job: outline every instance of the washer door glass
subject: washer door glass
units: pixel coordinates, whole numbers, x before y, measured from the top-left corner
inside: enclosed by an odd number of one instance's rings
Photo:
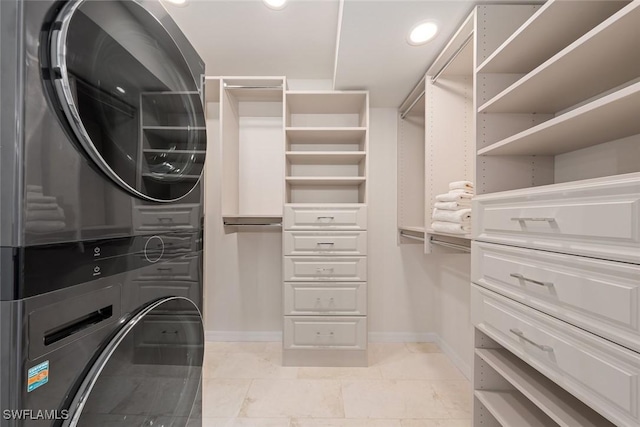
[[[190,419],[193,424],[201,418],[200,384],[204,349],[204,336],[200,313],[192,302],[183,298],[168,298],[151,305],[128,322],[105,348],[82,383],[69,411],[69,418],[64,425],[87,427],[115,425],[122,427],[157,426],[185,426]]]
[[[203,169],[206,146],[205,118],[199,85],[200,75],[194,75],[181,51],[160,21],[144,6],[134,1],[92,1],[68,2],[60,12],[51,34],[51,58],[54,93],[69,128],[92,161],[109,177],[126,190],[144,199],[154,201],[175,201],[185,196],[196,186]]]

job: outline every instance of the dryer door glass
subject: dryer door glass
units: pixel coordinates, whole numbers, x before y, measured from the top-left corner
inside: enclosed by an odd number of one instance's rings
[[[204,335],[200,313],[190,300],[179,298],[167,298],[151,305],[128,322],[105,347],[82,383],[69,409],[69,418],[63,425],[87,427],[112,425],[121,427],[158,426],[173,426],[198,425],[202,410],[200,393],[201,375],[204,350]]]
[[[54,25],[50,38],[53,92],[64,122],[90,159],[109,177],[124,189],[144,199],[154,201],[175,201],[185,196],[195,187],[202,173],[206,147],[205,119],[200,88],[203,69],[191,69],[181,50],[163,24],[144,4],[133,1],[98,1],[68,2],[58,15],[58,24]]]

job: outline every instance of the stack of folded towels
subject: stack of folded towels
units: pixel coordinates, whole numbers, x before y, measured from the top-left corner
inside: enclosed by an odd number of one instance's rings
[[[66,226],[64,211],[58,204],[56,198],[51,196],[44,196],[42,187],[34,185],[27,185],[26,204],[26,210],[25,227],[28,232],[34,232],[38,233],[63,230]]]
[[[431,227],[434,231],[439,232],[455,234],[466,234],[470,232],[471,228],[471,200],[474,195],[474,186],[472,182],[468,181],[457,181],[449,184],[449,192],[445,194],[437,195],[432,216],[432,222]]]

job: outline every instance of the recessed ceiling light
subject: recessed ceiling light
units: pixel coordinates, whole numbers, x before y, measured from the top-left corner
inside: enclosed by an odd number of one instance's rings
[[[425,43],[429,41],[434,38],[437,33],[438,29],[437,25],[433,22],[423,22],[414,26],[410,32],[408,38],[408,42],[413,45],[420,45]]]
[[[277,10],[283,9],[286,5],[287,0],[263,0],[266,6],[272,9]]]
[[[188,2],[190,0],[165,0],[173,5],[180,6],[185,6]]]
[[[116,88],[119,92],[123,94],[126,93],[125,89],[121,88],[123,87],[117,86]]]

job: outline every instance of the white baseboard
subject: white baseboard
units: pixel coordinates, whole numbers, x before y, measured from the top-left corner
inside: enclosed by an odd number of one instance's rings
[[[437,340],[435,341],[445,355],[449,357],[453,363],[463,374],[471,382],[471,367],[460,357],[458,353],[453,350],[446,342],[442,340],[440,336],[437,336]]]
[[[205,331],[205,340],[208,342],[273,342],[282,341],[282,331]]]
[[[369,342],[386,343],[422,342],[437,342],[439,338],[436,333],[423,333],[401,332],[369,332],[368,337]]]

